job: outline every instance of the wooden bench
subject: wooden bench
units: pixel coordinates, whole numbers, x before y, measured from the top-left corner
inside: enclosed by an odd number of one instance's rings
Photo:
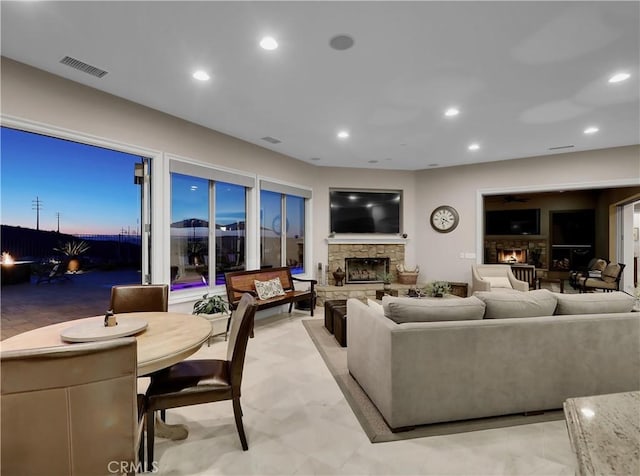
[[[279,268],[267,268],[259,270],[237,271],[225,273],[225,282],[229,307],[231,311],[235,310],[241,298],[243,293],[249,293],[256,298],[258,306],[258,310],[266,309],[289,303],[289,314],[295,302],[304,301],[310,301],[310,315],[314,316],[315,298],[314,286],[318,281],[311,279],[304,279],[293,277],[289,267],[281,267]],[[268,299],[260,300],[255,289],[254,281],[266,281],[278,277],[286,294]],[[306,290],[296,290],[294,287],[294,281],[310,283],[310,288]]]

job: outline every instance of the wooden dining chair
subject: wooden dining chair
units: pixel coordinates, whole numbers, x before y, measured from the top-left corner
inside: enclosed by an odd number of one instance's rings
[[[110,308],[114,313],[147,312],[168,312],[168,285],[150,285],[119,285],[113,286],[111,290]]]
[[[242,422],[242,411],[240,403],[242,377],[247,344],[253,325],[258,304],[250,294],[243,294],[234,315],[227,345],[227,360],[212,359],[202,360],[185,360],[151,375],[151,382],[146,393],[147,456],[149,464],[153,464],[154,453],[154,411],[225,400],[232,400],[236,426],[241,442],[243,450],[247,450],[248,446]]]
[[[84,474],[135,473],[143,464],[142,435],[143,398],[137,398],[136,370],[137,366],[136,338],[130,337],[114,340],[32,349],[0,352],[1,374],[1,451],[2,473],[7,475],[28,474]]]

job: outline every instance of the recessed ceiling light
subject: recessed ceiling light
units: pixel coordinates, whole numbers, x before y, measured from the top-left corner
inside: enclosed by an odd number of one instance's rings
[[[599,131],[599,128],[595,127],[589,127],[584,130],[584,134],[593,134]]]
[[[474,151],[479,149],[480,147],[480,145],[476,143],[473,143],[468,146],[468,150]]]
[[[448,117],[452,117],[456,116],[460,113],[459,109],[453,107],[448,109],[447,109],[444,114]]]
[[[204,71],[203,70],[199,70],[195,72],[192,74],[193,78],[198,80],[201,81],[206,81],[210,79],[210,75]]]
[[[374,164],[379,162],[378,160],[372,159],[374,160],[369,160],[368,163]]]
[[[337,135],[338,138],[343,139],[349,138],[350,135],[348,131],[346,131],[342,130],[344,131],[339,131]]]
[[[630,74],[625,72],[621,72],[614,75],[609,78],[608,82],[611,83],[616,83],[624,81],[630,78]]]
[[[268,50],[274,50],[278,48],[278,44],[276,40],[272,37],[267,36],[267,37],[262,38],[262,39],[259,44],[263,49]]]

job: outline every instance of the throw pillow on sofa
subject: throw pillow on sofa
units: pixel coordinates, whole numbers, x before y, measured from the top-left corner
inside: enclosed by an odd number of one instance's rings
[[[422,299],[384,296],[382,301],[385,316],[397,323],[418,322],[453,321],[468,320],[478,320],[483,318],[485,310],[485,306],[483,302],[474,297],[462,298],[440,298]]]
[[[573,294],[556,294],[558,303],[555,314],[560,315],[593,314],[631,312],[634,306],[635,299],[631,296],[623,292],[617,291],[615,292],[595,293]]]
[[[548,316],[552,316],[556,308],[557,300],[555,294],[545,289],[526,292],[515,292],[511,293],[484,291],[475,292],[474,295],[484,302],[486,306],[485,319],[495,319]]]
[[[514,289],[508,277],[494,277],[488,276],[481,278],[485,281],[487,281],[491,284],[491,289],[499,288],[497,289]]]

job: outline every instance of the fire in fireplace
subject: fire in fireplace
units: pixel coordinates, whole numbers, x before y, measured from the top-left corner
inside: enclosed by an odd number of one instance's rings
[[[345,281],[347,284],[356,283],[362,283],[383,282],[379,277],[383,274],[389,273],[390,263],[390,258],[386,257],[387,258],[345,258],[345,271],[346,277]]]
[[[528,261],[527,249],[497,249],[497,260],[499,263],[514,264],[526,264]]]

